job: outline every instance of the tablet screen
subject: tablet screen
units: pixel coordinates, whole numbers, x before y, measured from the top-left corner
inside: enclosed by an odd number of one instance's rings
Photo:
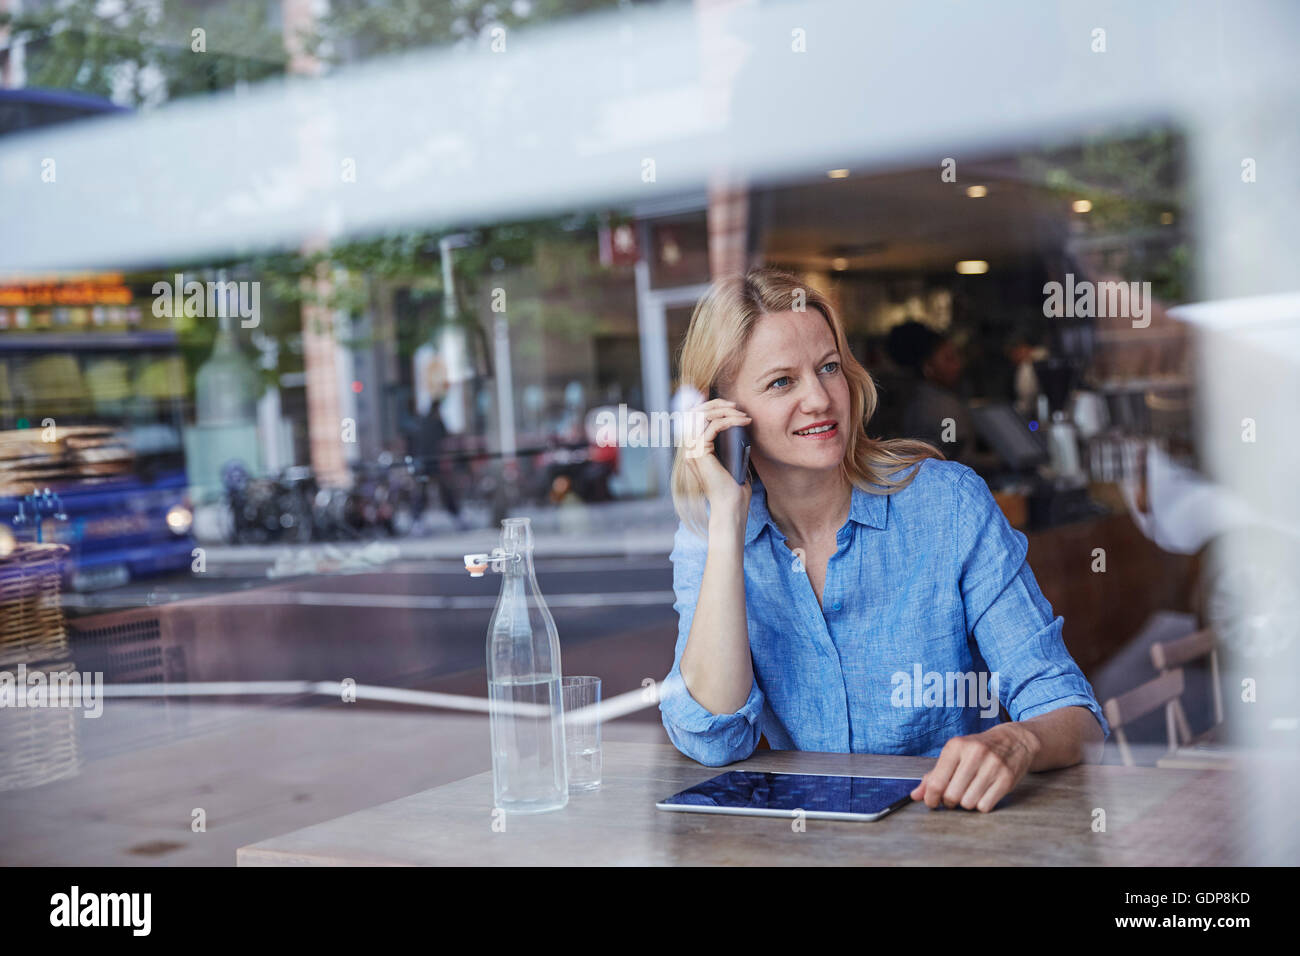
[[[908,799],[921,779],[886,778],[745,771],[731,771],[680,792],[661,802],[668,806],[789,812],[799,809],[809,813],[832,813],[862,815],[876,815]]]

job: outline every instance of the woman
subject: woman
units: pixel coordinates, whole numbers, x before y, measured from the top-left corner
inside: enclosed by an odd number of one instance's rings
[[[672,489],[680,521],[672,554],[680,636],[660,705],[668,736],[683,754],[712,767],[750,757],[762,733],[773,749],[939,755],[938,762],[911,795],[927,804],[989,810],[1029,772],[1098,760],[1108,729],[1090,686],[1062,643],[1060,618],[1054,618],[1026,562],[1026,538],[1009,526],[983,481],[970,469],[913,440],[873,441],[864,432],[877,400],[871,378],[848,350],[840,321],[828,300],[789,274],[764,268],[714,284],[696,307],[681,353],[681,380],[706,395],[715,386],[720,397],[695,406],[673,468]],[[742,487],[713,454],[721,430],[744,425],[752,435],[751,471]],[[1011,720],[997,722],[999,698]]]

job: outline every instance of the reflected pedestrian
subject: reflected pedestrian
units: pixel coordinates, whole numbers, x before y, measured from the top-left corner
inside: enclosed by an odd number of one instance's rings
[[[431,482],[437,484],[444,506],[459,530],[466,530],[467,524],[461,514],[459,503],[450,482],[441,465],[441,450],[448,433],[440,413],[441,400],[434,400],[424,415],[419,418],[412,440],[412,455],[419,462],[421,469],[429,478]]]

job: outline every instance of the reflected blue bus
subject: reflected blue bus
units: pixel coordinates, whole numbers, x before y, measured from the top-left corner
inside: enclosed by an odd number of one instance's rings
[[[0,276],[0,537],[68,543],[67,582],[77,590],[111,586],[136,578],[190,568],[194,546],[182,432],[189,388],[177,337],[168,320],[153,317],[147,283],[135,283],[119,274],[91,273],[78,275]],[[23,89],[0,91],[0,137],[55,124],[128,111],[100,98],[54,91]]]
[[[78,591],[117,585],[136,578],[189,568],[194,546],[182,437],[187,384],[175,333],[150,331],[32,333],[14,323],[31,321],[38,308],[0,304],[0,520],[18,540],[58,541],[70,545],[67,582]],[[0,302],[13,301],[13,286],[0,286]],[[53,320],[72,308],[49,309]]]

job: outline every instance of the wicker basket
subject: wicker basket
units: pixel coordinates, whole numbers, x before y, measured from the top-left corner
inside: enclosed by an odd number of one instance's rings
[[[68,553],[67,545],[22,543],[0,561],[0,669],[16,677],[18,664],[48,674],[73,671],[59,596],[62,564]],[[77,774],[81,765],[78,721],[83,718],[81,708],[75,706],[0,707],[0,791],[32,787]]]
[[[18,543],[9,555],[0,559],[0,666],[67,659],[69,653],[63,614],[59,599],[62,564],[68,554],[68,545],[59,544]]]

